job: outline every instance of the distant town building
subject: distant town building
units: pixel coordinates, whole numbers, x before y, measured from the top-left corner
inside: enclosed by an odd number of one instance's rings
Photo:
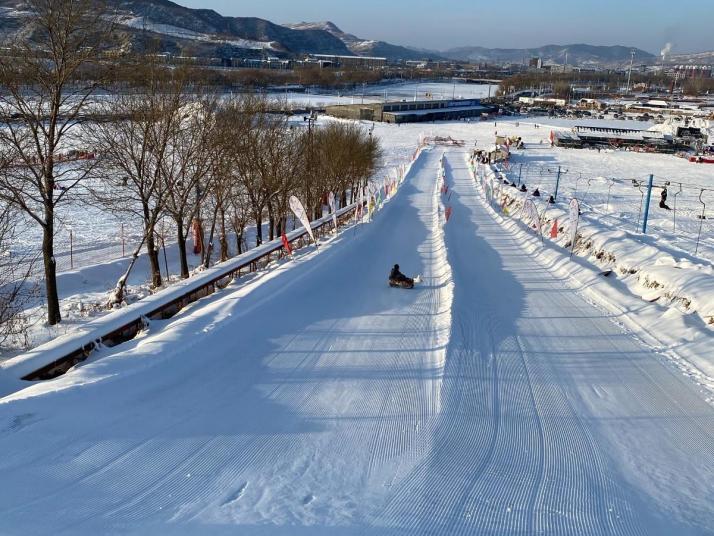
[[[531,58],[529,62],[529,67],[532,68],[538,69],[542,69],[543,65],[543,63],[542,58],[538,57],[534,57],[536,58]]]
[[[714,67],[710,65],[678,65],[673,68],[673,74],[676,79],[711,79],[714,75]]]
[[[348,119],[375,121],[391,123],[403,123],[424,122],[446,120],[457,120],[466,118],[479,117],[498,112],[498,107],[482,104],[479,99],[455,99],[453,100],[440,100],[410,101],[345,105],[334,105],[326,107],[326,113],[331,116]]]
[[[323,67],[362,68],[375,69],[384,68],[387,64],[387,58],[383,57],[351,56],[341,55],[312,54],[308,56],[308,60],[318,64]]]
[[[537,105],[553,107],[564,107],[566,104],[566,100],[564,99],[541,97],[519,97],[518,102],[529,106],[535,106]]]

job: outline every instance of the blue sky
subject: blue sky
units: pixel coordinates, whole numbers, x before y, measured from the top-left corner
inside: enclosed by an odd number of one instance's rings
[[[384,40],[399,44],[436,49],[467,45],[510,48],[533,47],[548,44],[585,43],[599,45],[619,44],[638,47],[657,54],[667,42],[673,43],[675,52],[714,50],[714,0],[510,0],[504,1],[462,0],[223,0],[177,0],[181,5],[213,9],[224,15],[262,17],[278,23],[325,20],[331,20],[344,30],[364,38]]]

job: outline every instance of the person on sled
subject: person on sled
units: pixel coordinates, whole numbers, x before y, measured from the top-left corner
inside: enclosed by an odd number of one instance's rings
[[[400,272],[399,265],[395,264],[390,273],[389,279],[389,283],[391,287],[413,288],[415,280],[406,276]]]

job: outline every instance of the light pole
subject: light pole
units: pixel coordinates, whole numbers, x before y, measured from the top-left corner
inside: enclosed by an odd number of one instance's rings
[[[635,55],[635,49],[631,50],[631,60],[629,69],[628,73],[627,88],[626,93],[630,94],[631,78],[632,72],[634,59]]]

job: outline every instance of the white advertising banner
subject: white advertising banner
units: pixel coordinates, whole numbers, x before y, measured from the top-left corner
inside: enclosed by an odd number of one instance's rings
[[[316,242],[311,228],[310,223],[303,205],[297,197],[291,196],[289,200],[289,204],[292,211],[307,231],[313,242]]]
[[[332,216],[333,222],[336,231],[338,226],[336,212],[336,202],[335,195],[333,192],[329,192],[328,198],[328,202]]]
[[[525,201],[523,208],[523,217],[526,223],[533,229],[537,230],[538,234],[541,234],[540,214],[539,214],[535,203],[531,198]]]
[[[569,226],[570,232],[571,252],[571,256],[574,249],[578,226],[580,212],[578,199],[574,198],[570,201],[569,214]]]

